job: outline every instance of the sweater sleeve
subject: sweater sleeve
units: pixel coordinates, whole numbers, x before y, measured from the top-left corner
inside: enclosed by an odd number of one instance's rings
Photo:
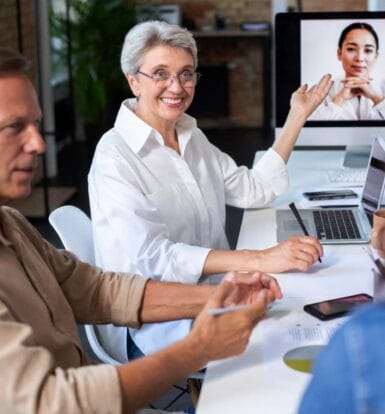
[[[64,369],[55,367],[54,359],[47,349],[41,346],[34,345],[33,333],[30,326],[16,320],[4,303],[0,301],[0,373],[0,407],[5,407],[5,412],[21,412],[25,414],[64,413],[121,413],[121,393],[118,375],[115,367],[107,365],[101,365]]]

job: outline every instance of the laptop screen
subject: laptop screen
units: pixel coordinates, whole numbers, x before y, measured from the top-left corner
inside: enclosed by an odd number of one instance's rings
[[[372,219],[373,212],[380,207],[383,191],[385,175],[385,143],[379,138],[374,139],[367,173],[362,195],[361,203],[370,220]]]

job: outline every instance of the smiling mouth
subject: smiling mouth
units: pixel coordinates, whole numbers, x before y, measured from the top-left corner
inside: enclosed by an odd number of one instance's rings
[[[162,101],[167,104],[176,105],[182,103],[183,99],[181,98],[161,98]]]

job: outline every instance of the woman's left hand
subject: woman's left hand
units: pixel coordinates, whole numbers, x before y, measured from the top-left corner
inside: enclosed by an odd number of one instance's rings
[[[320,81],[309,89],[306,83],[301,86],[292,94],[290,103],[291,109],[302,112],[307,119],[311,114],[319,105],[323,101],[327,95],[333,83],[331,79],[331,75],[329,74],[323,76]]]
[[[374,88],[372,84],[371,79],[365,79],[359,84],[358,88],[360,92],[359,94],[364,96],[372,101],[374,105],[376,105],[381,102],[384,98],[381,93]]]

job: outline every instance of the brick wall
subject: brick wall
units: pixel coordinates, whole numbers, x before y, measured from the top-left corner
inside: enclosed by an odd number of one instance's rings
[[[199,61],[201,65],[208,64],[225,64],[228,69],[229,88],[228,92],[229,96],[229,117],[230,125],[251,126],[261,126],[263,122],[262,64],[263,60],[261,42],[264,39],[250,37],[246,38],[209,38],[197,39],[199,54]],[[205,93],[197,88],[197,94]]]
[[[17,19],[17,9],[15,0],[0,0],[0,46],[13,48],[17,50],[19,49],[19,39]],[[20,15],[22,26],[22,31],[20,40],[23,48],[23,53],[32,63],[32,68],[31,77],[34,78],[35,46],[35,38],[34,15],[32,1],[28,0],[20,0]]]
[[[228,25],[236,25],[246,20],[270,20],[270,0],[209,0],[205,1],[199,0],[176,0],[171,2],[163,0],[138,0],[137,4],[179,4],[185,17],[194,19],[198,29],[208,26],[214,26],[215,22],[215,14],[220,14],[225,17]]]
[[[215,14],[218,13],[225,17],[229,25],[236,25],[247,20],[271,20],[271,0],[209,0],[205,1],[199,0],[175,0],[171,1],[165,0],[138,0],[137,4],[179,4],[185,17],[193,18],[198,28],[206,26],[213,26],[215,21]],[[304,11],[353,11],[366,10],[367,4],[367,0],[302,0],[302,3]],[[296,0],[287,0],[287,4],[295,9],[297,4]]]
[[[224,15],[229,26],[237,26],[242,22],[249,20],[271,20],[271,0],[208,0],[204,1],[200,0],[175,0],[171,1],[165,0],[137,0],[137,4],[179,4],[183,12],[184,16],[194,20],[199,30],[205,26],[214,26],[215,22],[215,14],[219,14]],[[367,4],[367,0],[302,0],[302,3],[304,11],[353,11],[366,10]],[[296,0],[287,0],[288,5],[295,9],[297,4]]]
[[[263,83],[262,68],[262,48],[260,40],[244,39],[204,39],[198,40],[199,58],[200,64],[225,63],[229,68],[229,94],[230,120],[232,124],[244,126],[262,126],[263,120],[263,96],[262,87]],[[174,0],[170,2],[163,0],[138,0],[138,4],[159,4],[172,3],[180,5],[185,22],[193,20],[197,30],[215,28],[215,15],[219,14],[224,17],[228,28],[238,28],[241,22],[254,20],[271,21],[271,0]],[[366,0],[302,0],[304,11],[328,11],[361,10],[366,10]],[[288,0],[289,6],[295,7],[296,1]]]
[[[262,70],[262,50],[260,41],[251,39],[215,40],[199,40],[199,57],[201,63],[225,63],[229,68],[230,80],[229,85],[230,103],[230,120],[235,124],[246,126],[261,126],[263,117],[263,98],[262,87],[263,83]],[[180,4],[185,17],[193,20],[198,30],[203,28],[207,29],[215,26],[215,15],[220,13],[225,19],[228,28],[238,27],[241,22],[248,20],[259,20],[270,21],[271,0],[172,0],[137,0],[138,4]],[[17,18],[15,0],[0,0],[0,45],[18,48]],[[35,36],[32,0],[20,0],[21,7],[23,52],[33,63],[35,54]],[[367,0],[303,0],[304,10],[309,11],[365,10]],[[288,0],[289,5],[295,6],[296,2],[292,0]]]
[[[304,12],[313,11],[359,11],[366,10],[367,6],[367,0],[302,0]]]

